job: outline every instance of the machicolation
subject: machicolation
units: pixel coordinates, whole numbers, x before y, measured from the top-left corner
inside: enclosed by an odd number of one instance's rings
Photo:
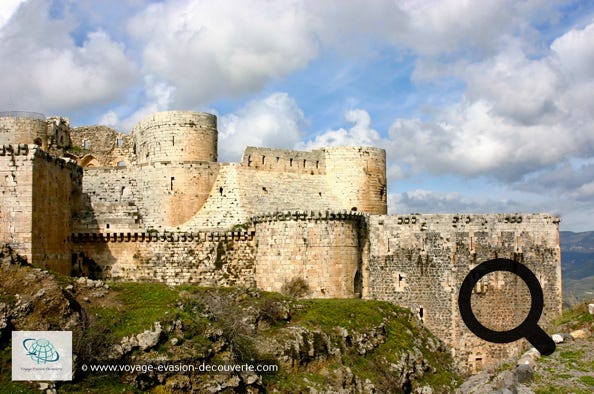
[[[478,371],[521,353],[523,341],[507,344],[494,344],[481,341],[464,326],[457,309],[457,292],[465,275],[480,262],[499,257],[519,261],[535,273],[546,296],[541,325],[561,312],[561,281],[558,218],[547,214],[431,214],[387,215],[386,150],[374,147],[328,147],[305,152],[279,149],[247,147],[240,163],[219,163],[216,117],[210,114],[185,111],[168,111],[147,116],[127,135],[103,126],[71,128],[67,118],[30,113],[0,113],[0,243],[10,245],[31,263],[73,275],[93,275],[116,280],[161,281],[170,284],[193,283],[209,286],[244,286],[279,292],[290,283],[306,283],[310,297],[383,299],[412,309],[423,323],[448,344],[462,370]],[[509,304],[530,305],[530,297],[519,278],[503,273],[486,276],[477,284],[473,298],[477,316],[494,327],[504,320],[522,321],[522,307],[509,311]]]

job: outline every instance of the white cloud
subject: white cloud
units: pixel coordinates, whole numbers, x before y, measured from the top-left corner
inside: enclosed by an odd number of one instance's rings
[[[261,100],[255,100],[233,113],[219,118],[218,126],[219,132],[219,161],[225,162],[232,161],[239,161],[244,150],[247,146],[266,147],[290,149],[300,140],[305,124],[304,114],[292,97],[285,93],[276,92]]]
[[[345,119],[354,125],[348,130],[342,128],[335,130],[328,130],[320,134],[316,135],[314,139],[309,141],[299,143],[296,148],[308,150],[328,146],[378,146],[382,145],[382,140],[379,133],[371,127],[371,118],[367,111],[359,109],[354,109],[346,112]]]
[[[32,0],[21,5],[11,19],[0,31],[0,57],[2,61],[2,74],[0,74],[0,88],[4,93],[0,99],[0,107],[9,108],[66,113],[91,105],[96,105],[120,98],[135,80],[135,66],[126,56],[124,46],[113,41],[105,31],[95,31],[87,34],[81,46],[77,46],[70,35],[76,25],[71,19],[52,19],[49,15],[49,1]]]
[[[0,4],[0,30],[13,15],[17,9],[20,5],[22,3],[27,0],[3,0]]]
[[[442,193],[421,189],[417,189],[408,192],[389,194],[388,199],[391,214],[421,213],[445,213],[449,212],[466,213],[514,212],[523,210],[526,208],[522,203],[507,199],[487,199],[483,198],[475,200],[456,192]]]
[[[594,82],[591,73],[575,65],[578,58],[585,62],[594,51],[594,23],[579,31],[572,30],[555,41],[546,57],[531,60],[518,47],[511,47],[495,55],[470,64],[455,74],[468,85],[463,101],[440,109],[429,120],[409,119],[397,119],[390,129],[392,157],[397,157],[410,164],[414,172],[452,173],[467,176],[488,175],[505,182],[517,181],[531,174],[554,166],[571,157],[590,157],[594,155]]]
[[[230,2],[196,1],[176,1],[152,4],[131,21],[129,29],[132,35],[143,47],[144,71],[177,87],[173,105],[180,107],[205,105],[213,99],[229,96],[237,96],[258,90],[272,79],[279,78],[290,72],[304,67],[316,55],[316,44],[308,29],[307,17],[298,1],[276,2],[265,2],[257,0],[247,0],[240,5]]]

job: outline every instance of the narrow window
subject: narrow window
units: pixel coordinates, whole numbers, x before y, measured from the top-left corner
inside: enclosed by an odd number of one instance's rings
[[[280,159],[280,157],[276,157],[276,162],[279,163]]]
[[[175,146],[175,136],[172,136],[172,146]]]
[[[222,185],[219,189],[220,194],[222,197],[223,193],[223,189]]]
[[[251,165],[251,161],[252,161],[251,159],[251,155],[249,155],[248,158],[248,167],[252,166]]]
[[[109,229],[110,228],[110,224],[106,224],[106,229]]]
[[[303,163],[303,168],[307,167],[306,166],[306,161],[304,158]]]
[[[419,310],[419,316],[421,320],[423,320],[424,312],[424,311],[423,307],[420,307]]]
[[[263,155],[262,158],[262,165],[266,164],[265,163],[265,157],[267,157]]]
[[[171,177],[170,182],[170,190],[174,191],[173,190],[173,187],[175,178],[173,177]]]
[[[117,148],[118,147],[122,147],[123,145],[123,139],[120,137],[118,137],[116,141]]]
[[[320,168],[319,167],[319,161],[316,161],[316,169]]]
[[[293,164],[293,158],[291,158],[290,161],[290,165],[292,168]]]

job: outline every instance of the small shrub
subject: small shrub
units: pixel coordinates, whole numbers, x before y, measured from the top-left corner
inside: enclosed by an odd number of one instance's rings
[[[310,289],[308,283],[303,278],[299,277],[295,277],[289,281],[285,281],[281,288],[281,293],[288,296],[296,298],[304,297],[310,293]]]

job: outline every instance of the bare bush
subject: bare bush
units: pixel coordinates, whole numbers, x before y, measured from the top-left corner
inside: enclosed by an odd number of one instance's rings
[[[306,280],[301,277],[294,277],[293,279],[284,282],[281,288],[281,293],[290,297],[299,298],[304,297],[310,294],[310,289],[308,284]]]

